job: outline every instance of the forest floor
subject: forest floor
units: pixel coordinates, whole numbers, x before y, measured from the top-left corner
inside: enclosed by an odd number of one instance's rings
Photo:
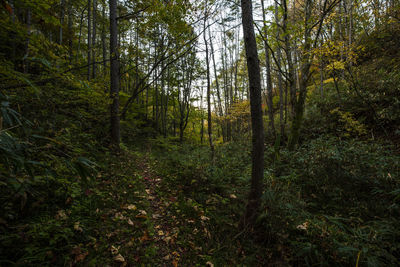
[[[173,202],[177,200],[176,193],[172,190],[161,192],[162,182],[162,177],[158,176],[152,168],[150,158],[149,152],[146,152],[141,159],[136,163],[140,174],[146,187],[145,189],[146,197],[149,202],[149,208],[147,212],[151,222],[153,235],[149,239],[153,242],[156,249],[155,261],[160,262],[171,262],[173,266],[177,266],[180,258],[181,253],[185,250],[176,244],[176,239],[179,232],[179,226],[177,223],[176,216],[172,215],[168,210],[168,208]],[[148,233],[146,233],[142,239],[147,239]]]
[[[211,240],[211,234],[209,228],[210,217],[206,217],[204,209],[193,200],[185,197],[183,188],[172,183],[156,172],[159,168],[157,159],[152,155],[150,145],[142,151],[125,151],[118,156],[120,161],[112,160],[110,167],[111,173],[105,174],[105,183],[110,186],[101,188],[106,198],[101,200],[102,204],[98,204],[109,207],[99,212],[104,220],[99,224],[89,226],[97,228],[96,232],[105,234],[107,238],[102,240],[97,239],[100,244],[76,250],[74,263],[87,262],[86,256],[91,255],[95,258],[94,262],[108,262],[112,265],[132,266],[138,264],[151,264],[155,266],[182,266],[185,261],[213,267],[213,262],[208,261],[210,251],[207,247],[207,240]]]

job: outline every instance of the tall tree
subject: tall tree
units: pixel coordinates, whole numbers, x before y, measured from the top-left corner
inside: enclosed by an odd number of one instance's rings
[[[91,56],[91,45],[92,41],[91,36],[91,0],[88,0],[88,6],[87,4],[88,11],[87,26],[88,26],[87,45],[88,46],[87,51],[87,60],[88,66],[87,79],[90,80],[91,76],[91,63],[92,65]],[[111,18],[111,13],[110,16]]]
[[[93,0],[93,23],[92,42],[92,65],[93,63],[92,70],[92,78],[95,79],[96,77],[96,49],[95,51],[96,43],[96,23],[97,23],[96,19],[97,5],[97,1],[95,0]]]
[[[210,62],[209,57],[208,42],[206,34],[206,29],[207,25],[206,24],[208,16],[207,5],[207,0],[205,5],[206,7],[206,13],[204,17],[204,28],[203,37],[205,45],[206,63],[207,94],[207,109],[208,117],[207,115],[208,121],[208,132],[209,142],[211,153],[211,159],[213,162],[214,158],[214,146],[212,136],[212,124],[211,103],[211,92],[210,71]]]
[[[266,76],[267,98],[267,102],[269,121],[269,130],[272,135],[275,136],[274,118],[273,109],[272,83],[272,77],[271,70],[270,57],[268,41],[268,33],[267,29],[265,11],[264,4],[264,0],[261,0],[262,13],[263,17],[264,36],[263,37],[265,53],[266,72]]]
[[[110,16],[110,75],[110,97],[112,101],[110,109],[111,137],[111,142],[114,147],[119,148],[120,138],[120,130],[119,107],[119,62],[118,39],[117,11],[117,0],[109,0]]]
[[[250,90],[250,104],[252,128],[252,168],[251,185],[244,221],[245,224],[249,223],[254,224],[260,206],[262,191],[264,148],[264,138],[262,114],[261,103],[261,83],[259,61],[257,50],[257,45],[253,25],[252,2],[251,0],[241,0],[242,14],[242,22],[246,55]]]

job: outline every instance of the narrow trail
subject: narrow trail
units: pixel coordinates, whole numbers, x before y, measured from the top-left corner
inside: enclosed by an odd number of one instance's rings
[[[155,261],[159,261],[162,266],[177,266],[183,249],[178,246],[175,242],[179,233],[179,228],[176,224],[176,217],[169,212],[168,208],[176,199],[172,192],[163,192],[169,194],[164,196],[161,195],[161,186],[162,178],[157,175],[152,167],[149,153],[148,151],[138,163],[139,172],[143,178],[143,181],[146,187],[145,191],[147,195],[147,199],[149,203],[148,217],[151,221],[152,229],[148,230],[153,233],[146,233],[142,238],[144,242],[147,239],[155,245],[156,249],[156,256]]]

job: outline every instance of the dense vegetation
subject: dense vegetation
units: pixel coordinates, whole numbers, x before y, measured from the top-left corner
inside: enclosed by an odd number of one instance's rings
[[[400,6],[397,1],[337,0],[254,1],[110,0],[1,0],[0,12],[0,266],[7,266],[310,266],[400,266]],[[251,31],[255,32],[253,45]]]

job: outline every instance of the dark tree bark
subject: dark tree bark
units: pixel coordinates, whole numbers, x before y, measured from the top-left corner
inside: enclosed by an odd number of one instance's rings
[[[282,57],[281,53],[280,40],[281,39],[280,30],[281,24],[280,26],[280,21],[278,9],[279,9],[278,3],[279,2],[275,1],[275,19],[277,27],[276,34],[276,39],[278,43],[278,45],[276,53],[276,64],[278,69],[277,74],[278,78],[279,98],[279,105],[280,130],[280,134],[282,138],[284,134],[284,127],[283,108],[283,90],[284,92],[283,83],[283,79],[281,71],[281,61]]]
[[[92,43],[92,65],[92,78],[95,79],[96,77],[96,55],[95,51],[96,41],[96,20],[97,4],[96,0],[93,0],[93,24]]]
[[[264,142],[263,122],[262,118],[261,99],[261,85],[259,61],[257,51],[257,47],[253,25],[252,3],[251,0],[241,0],[242,14],[242,21],[246,54],[248,72],[250,89],[250,101],[252,130],[252,168],[251,185],[244,221],[244,225],[249,224],[254,224],[259,210],[263,188],[262,184],[263,176]]]
[[[106,61],[107,57],[106,40],[105,22],[103,22],[102,25],[101,35],[102,47],[103,66],[103,74],[107,74],[106,73],[107,68],[106,70],[107,65]],[[105,18],[105,7],[106,6],[102,5],[102,13],[103,21]]]
[[[27,36],[25,46],[25,55],[23,61],[23,71],[24,73],[28,73],[29,71],[29,59],[28,59],[30,51],[29,48],[30,39],[31,31],[31,12],[30,8],[28,8],[26,14],[26,20],[27,32]]]
[[[72,1],[70,0],[68,0],[67,14],[68,24],[67,28],[68,32],[68,43],[69,57],[69,61],[70,65],[72,63],[73,53],[73,40],[74,34],[72,28],[73,25],[72,20]]]
[[[87,56],[88,67],[87,78],[90,82],[91,74],[91,62],[92,64],[91,57],[91,41],[92,43],[91,34],[91,0],[88,0],[88,18],[87,22],[88,28],[87,45],[88,45]],[[111,18],[111,13],[110,16]]]
[[[61,0],[60,7],[60,20],[59,37],[59,44],[62,45],[63,43],[63,26],[64,22],[65,8],[65,0]]]
[[[119,62],[118,39],[117,11],[117,0],[109,0],[110,12],[110,57],[111,61],[110,66],[110,98],[112,99],[112,103],[110,109],[111,117],[111,143],[115,148],[119,149],[120,137],[120,130],[119,107]]]

